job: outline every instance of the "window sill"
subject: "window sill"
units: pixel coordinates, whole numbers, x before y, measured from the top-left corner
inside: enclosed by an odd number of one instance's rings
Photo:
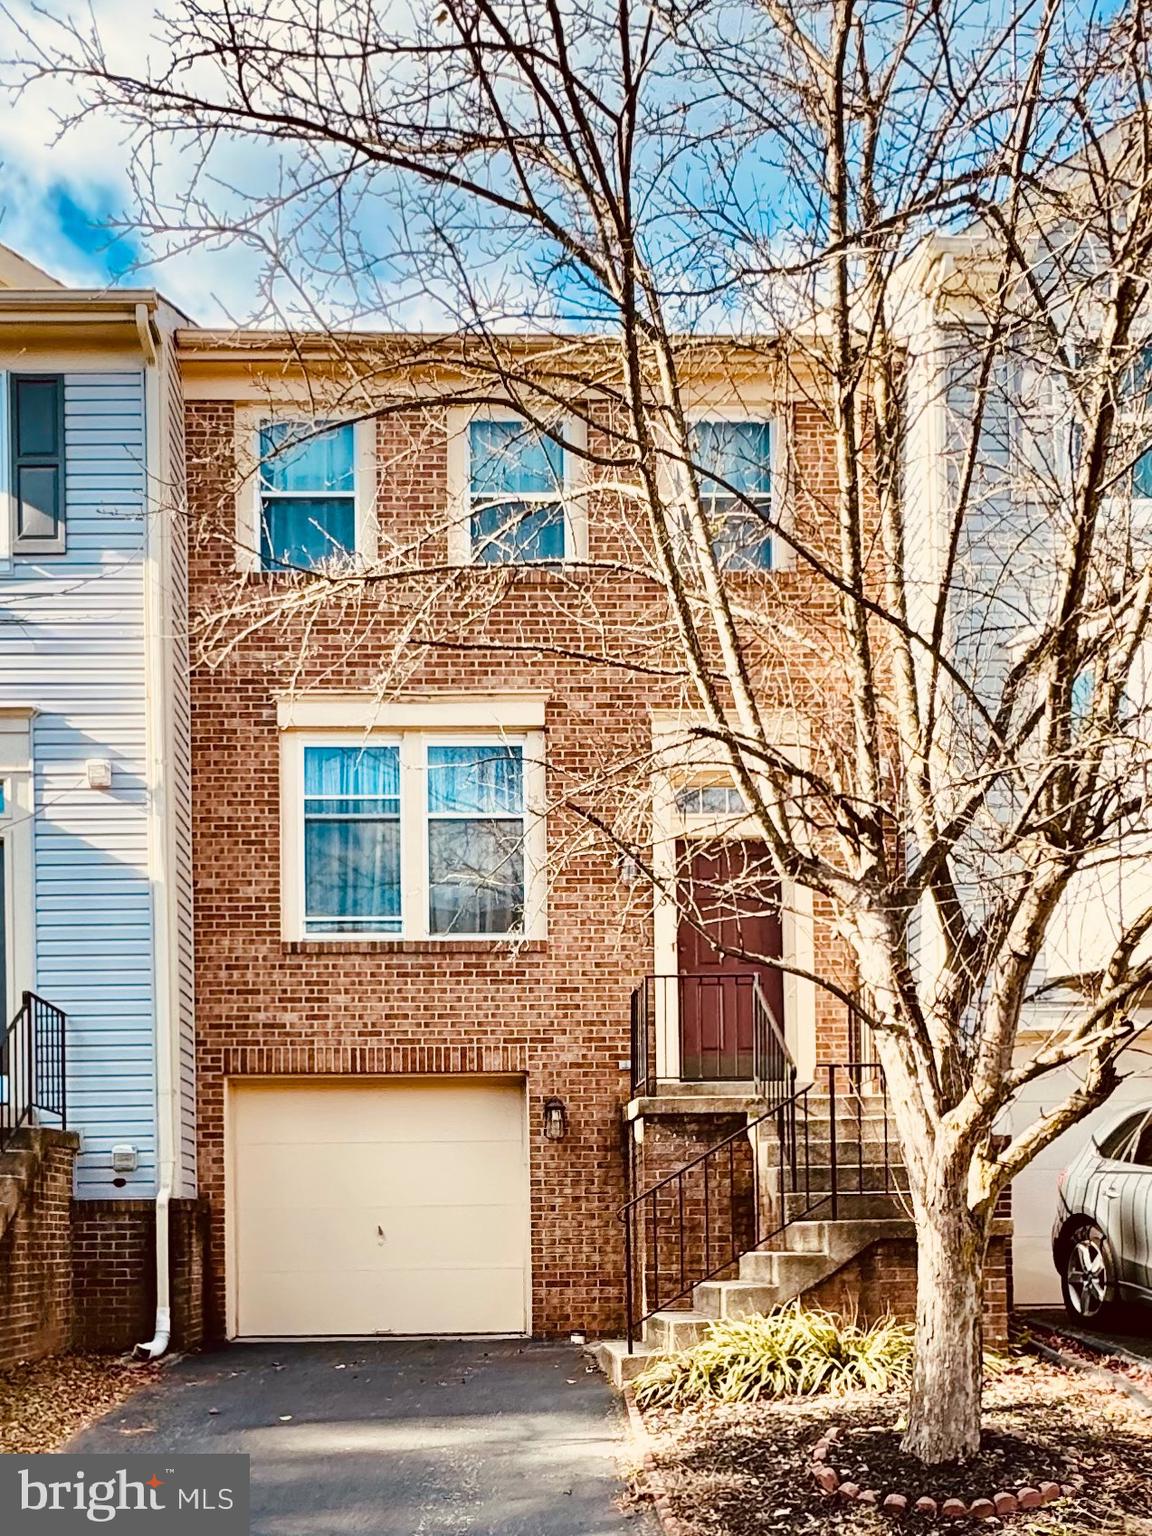
[[[363,938],[283,940],[280,948],[284,954],[412,954],[416,955],[471,954],[506,954],[510,956],[544,953],[547,949],[547,940],[496,936],[490,938],[444,939]]]

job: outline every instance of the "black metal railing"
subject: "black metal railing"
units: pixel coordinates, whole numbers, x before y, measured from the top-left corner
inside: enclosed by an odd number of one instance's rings
[[[66,1017],[61,1010],[33,992],[24,991],[21,1007],[7,1028],[0,1049],[0,1151],[4,1150],[14,1133],[23,1126],[41,1123],[46,1115],[55,1127],[65,1128],[67,1120],[65,1041]]]
[[[624,1223],[626,1327],[630,1350],[641,1326],[651,1315],[685,1299],[697,1285],[733,1270],[742,1255],[778,1237],[794,1222],[819,1216],[837,1220],[862,1198],[902,1197],[907,1189],[891,1132],[887,1088],[878,1062],[854,1062],[821,1066],[815,1083],[777,1095],[759,1116],[629,1200],[619,1212]]]
[[[757,971],[738,972],[686,973],[647,976],[633,991],[631,1001],[631,1068],[632,1096],[655,1094],[660,1081],[699,1082],[743,1081],[783,1089],[792,1065],[781,1026],[765,996]]]

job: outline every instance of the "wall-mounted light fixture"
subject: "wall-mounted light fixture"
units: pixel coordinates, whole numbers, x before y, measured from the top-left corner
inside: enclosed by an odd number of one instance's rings
[[[566,1106],[562,1100],[556,1097],[550,1097],[544,1102],[542,1115],[543,1129],[546,1139],[558,1142],[565,1138],[568,1128],[568,1116]]]

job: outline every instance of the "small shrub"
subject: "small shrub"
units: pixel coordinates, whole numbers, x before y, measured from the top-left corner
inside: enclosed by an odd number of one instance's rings
[[[635,1380],[635,1394],[641,1407],[676,1407],[708,1398],[725,1402],[751,1401],[762,1397],[807,1396],[823,1392],[838,1395],[857,1388],[884,1391],[906,1382],[911,1371],[913,1328],[887,1319],[867,1327],[822,1310],[802,1309],[797,1301],[765,1315],[712,1323],[705,1339],[689,1350],[657,1360]]]

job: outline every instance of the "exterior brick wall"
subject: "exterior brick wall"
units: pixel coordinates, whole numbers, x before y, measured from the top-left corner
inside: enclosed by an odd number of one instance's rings
[[[699,1163],[655,1198],[658,1252],[652,1238],[651,1205],[646,1205],[636,1227],[638,1249],[635,1273],[643,1276],[643,1310],[689,1310],[693,1304],[691,1293],[679,1298],[681,1266],[687,1280],[708,1274],[731,1279],[736,1265],[725,1261],[752,1245],[755,1233],[754,1186],[751,1145],[744,1134],[746,1116],[741,1114],[645,1115],[643,1143],[635,1149],[635,1191],[646,1189],[734,1136],[727,1151],[718,1151],[706,1164]],[[681,1212],[684,1224],[683,1253],[678,1238]],[[706,1193],[709,1219],[703,1216]]]
[[[804,1293],[804,1303],[844,1315],[855,1315],[865,1322],[875,1322],[888,1315],[902,1321],[914,1322],[916,1311],[916,1245],[913,1239],[878,1241],[826,1280]],[[984,1340],[987,1347],[995,1349],[1007,1346],[1010,1303],[1008,1272],[1011,1238],[997,1236],[991,1239],[985,1265],[984,1304]]]
[[[80,1141],[73,1133],[42,1130],[19,1134],[14,1147],[0,1160],[0,1179],[15,1173],[19,1179],[6,1179],[15,1208],[0,1237],[0,1370],[68,1348],[71,1342],[73,1296],[70,1257],[70,1211],[74,1160]]]
[[[531,1145],[533,1328],[540,1335],[616,1333],[622,1322],[622,1229],[616,1213],[626,1196],[619,1109],[628,1096],[629,990],[652,966],[652,926],[607,853],[588,851],[578,823],[558,811],[548,818],[551,848],[565,851],[551,869],[546,942],[284,942],[281,934],[279,737],[274,696],[289,687],[347,693],[377,688],[391,663],[393,639],[408,617],[383,586],[345,601],[334,598],[303,621],[283,617],[197,669],[193,678],[194,873],[197,928],[197,1061],[200,1182],[211,1208],[209,1333],[223,1333],[225,1287],[225,1092],[227,1080],[254,1075],[516,1072],[526,1081]],[[664,633],[663,597],[637,576],[563,576],[523,567],[485,571],[444,598],[468,645],[409,647],[404,686],[413,693],[546,689],[549,769],[557,784],[593,784],[605,762],[643,761],[651,743],[649,710],[679,702],[680,685],[564,656],[588,649],[590,613],[629,636]],[[381,418],[377,432],[381,538],[391,548],[418,539],[432,564],[446,554],[447,440],[442,412],[413,410]],[[235,410],[228,401],[191,400],[186,413],[190,495],[196,530],[191,576],[193,616],[233,601]],[[798,570],[770,578],[784,624],[811,631],[831,609],[810,575]],[[798,470],[811,475],[810,497],[797,502],[797,519],[816,517],[824,460],[818,411],[798,407],[794,433]],[[782,706],[807,686],[826,711],[830,684],[812,658],[828,651],[805,646],[798,677],[778,676]],[[822,996],[817,1004],[818,1051],[842,1056],[847,1030],[844,1007]],[[567,1103],[570,1132],[560,1144],[541,1134],[541,1104],[553,1094]],[[818,966],[848,970],[845,954],[817,908]],[[617,553],[592,506],[589,539],[594,559]],[[253,576],[247,590],[255,596],[285,578]],[[601,792],[608,810],[620,789],[610,781]]]
[[[75,1310],[73,1342],[78,1349],[97,1351],[122,1351],[152,1337],[155,1321],[155,1208],[153,1202],[133,1199],[76,1200],[72,1212],[72,1264]],[[172,1200],[169,1213],[173,1326],[172,1347],[196,1348],[203,1340],[204,1246],[204,1208],[199,1200]]]

